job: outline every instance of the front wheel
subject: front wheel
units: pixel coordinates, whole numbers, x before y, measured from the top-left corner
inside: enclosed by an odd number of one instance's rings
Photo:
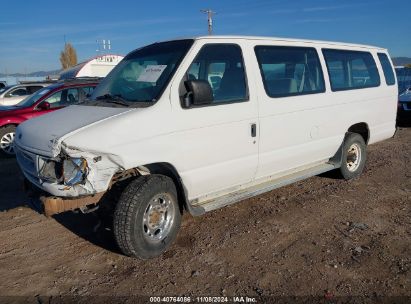
[[[342,149],[342,159],[341,163],[340,172],[343,178],[347,180],[355,178],[361,174],[365,166],[367,154],[366,151],[366,145],[364,140],[362,136],[358,134],[354,133],[348,133],[345,139]]]
[[[115,238],[120,249],[125,255],[146,259],[155,257],[162,254],[170,245],[177,235],[181,222],[181,214],[177,198],[177,193],[176,188],[172,180],[168,177],[160,175],[149,175],[140,177],[129,184],[121,195],[116,207],[114,215],[114,232]]]
[[[4,157],[13,157],[15,154],[13,145],[16,128],[17,127],[10,125],[12,126],[8,126],[0,128],[0,155]]]

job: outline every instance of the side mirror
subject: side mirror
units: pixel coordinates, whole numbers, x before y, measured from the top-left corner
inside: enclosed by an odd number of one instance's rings
[[[38,109],[43,110],[49,110],[50,108],[50,103],[46,101],[38,105]]]
[[[186,86],[187,93],[184,97],[183,106],[184,108],[188,108],[192,105],[205,105],[213,103],[213,94],[212,89],[210,85],[207,81],[203,80],[189,80],[184,82],[185,88]]]

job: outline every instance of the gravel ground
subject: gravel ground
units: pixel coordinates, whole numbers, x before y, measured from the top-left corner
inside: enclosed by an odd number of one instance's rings
[[[27,207],[27,199],[21,189],[21,180],[16,163],[13,159],[0,160],[0,302],[22,302],[40,303],[73,299],[79,301],[92,298],[112,302],[129,299],[150,301],[138,296],[190,296],[192,300],[199,296],[233,296],[250,296],[261,302],[283,299],[305,301],[307,296],[323,299],[344,299],[339,297],[358,296],[373,300],[377,299],[405,303],[411,299],[411,128],[401,128],[394,138],[369,147],[369,156],[365,171],[360,178],[350,181],[339,180],[329,175],[312,178],[198,217],[185,214],[177,241],[162,257],[146,261],[129,258],[121,255],[115,245],[109,228],[103,226],[95,215],[68,213],[49,219]]]

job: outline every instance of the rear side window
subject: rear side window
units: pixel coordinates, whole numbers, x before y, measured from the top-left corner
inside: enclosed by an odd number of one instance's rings
[[[383,71],[387,86],[388,85],[394,85],[395,83],[395,78],[391,63],[390,62],[387,55],[383,53],[378,53],[378,57],[380,61]]]
[[[255,51],[267,95],[271,97],[280,97],[301,95],[324,92],[325,90],[323,75],[317,52],[314,48],[296,47],[270,46],[256,46]]]
[[[332,90],[336,91],[356,89],[375,87],[380,86],[380,80],[379,73],[372,55],[368,52],[327,49],[323,49],[323,54],[326,62]]]
[[[84,97],[83,95],[83,99],[91,96],[93,92],[95,87],[82,87],[81,90],[82,90]]]
[[[71,88],[67,90],[66,104],[68,105],[70,104],[74,104],[79,102],[79,92],[77,88]]]
[[[28,94],[32,94],[39,90],[43,88],[43,86],[28,86],[27,88]]]

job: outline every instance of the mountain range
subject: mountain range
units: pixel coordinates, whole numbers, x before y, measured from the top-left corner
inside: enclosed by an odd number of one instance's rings
[[[23,73],[18,73],[8,74],[0,73],[0,78],[5,77],[45,77],[51,75],[55,75],[60,73],[62,71],[60,70],[52,70],[50,71],[38,71],[25,74]]]
[[[403,66],[407,64],[411,64],[411,58],[409,57],[393,57],[392,60],[395,66]]]

